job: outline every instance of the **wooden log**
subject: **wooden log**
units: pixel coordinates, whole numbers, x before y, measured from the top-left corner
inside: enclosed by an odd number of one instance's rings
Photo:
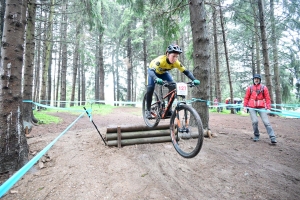
[[[166,136],[170,135],[170,130],[168,129],[164,129],[166,130],[156,130],[146,131],[128,132],[122,132],[121,134],[121,138],[124,139],[140,138],[153,137]],[[106,139],[107,141],[112,140],[116,140],[118,135],[117,133],[111,133],[106,135]]]
[[[117,136],[118,144],[118,148],[121,148],[121,129],[118,125],[117,130]]]
[[[143,138],[127,139],[123,139],[121,140],[121,144],[122,146],[138,144],[153,143],[170,142],[171,142],[171,137],[169,136],[163,136],[159,137],[155,137]],[[112,141],[108,141],[107,144],[109,146],[117,146],[117,140],[110,140]]]
[[[164,125],[158,125],[157,127],[151,128],[147,126],[143,125],[144,126],[125,126],[121,127],[121,131],[122,133],[125,132],[142,131],[152,130],[169,129],[170,127],[169,123]],[[117,127],[107,127],[107,131],[106,132],[107,134],[112,133],[116,133],[117,131]]]

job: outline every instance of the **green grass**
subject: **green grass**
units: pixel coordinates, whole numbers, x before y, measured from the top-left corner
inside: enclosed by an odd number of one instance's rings
[[[50,112],[46,112],[43,110],[41,111],[33,111],[34,117],[39,120],[38,123],[39,124],[49,124],[53,123],[57,124],[62,121],[62,119],[58,117],[53,116],[48,114]]]
[[[38,111],[36,110],[33,111],[35,118],[39,120],[38,124],[48,124],[53,123],[57,124],[62,121],[62,119],[58,117],[51,115],[51,113],[62,112],[67,112],[71,114],[69,115],[79,115],[83,112],[85,112],[84,107],[88,110],[92,109],[92,114],[106,115],[112,112],[114,106],[108,105],[96,104],[91,105],[70,107],[63,109],[58,109],[52,108],[42,109]]]
[[[234,113],[241,116],[248,116],[249,114],[244,112],[242,108],[241,107],[241,111],[237,113]],[[223,111],[218,113],[223,114],[231,114],[231,110],[226,110],[225,106],[224,108],[223,106]],[[217,108],[216,108],[209,109],[209,112],[213,112],[211,113],[216,112],[217,112]]]

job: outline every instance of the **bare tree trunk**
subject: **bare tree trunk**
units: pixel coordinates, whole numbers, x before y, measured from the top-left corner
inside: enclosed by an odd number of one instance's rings
[[[85,73],[84,64],[84,60],[81,65],[81,83],[82,87],[81,92],[82,90],[81,98],[82,96],[82,105],[85,105],[86,99],[86,89],[85,91],[86,85]]]
[[[225,32],[223,19],[223,15],[221,6],[220,6],[220,19],[221,23],[222,31],[223,40],[225,52],[226,63],[228,75],[229,86],[230,88],[230,93],[231,103],[233,103],[233,98],[234,100],[233,94],[233,90],[231,76],[231,72],[229,64],[228,52],[227,48],[227,44]],[[234,114],[234,110],[235,109],[231,108],[231,114]],[[219,5],[222,5],[221,4],[219,0]]]
[[[53,41],[52,43],[53,37],[53,16],[54,12],[55,0],[51,0],[49,20],[48,26],[49,28],[46,45],[46,60],[45,58],[46,64],[46,70],[48,71],[47,78],[48,82],[47,87],[47,105],[50,105],[51,103],[51,94],[52,86],[51,82],[52,76],[51,71],[52,67],[52,59]]]
[[[49,18],[47,20],[47,14],[49,13],[45,13],[45,21],[48,21],[42,25],[44,25],[44,31],[42,31],[42,52],[42,61],[41,78],[40,95],[40,103],[47,105],[46,98],[46,84],[47,76],[48,70],[47,72],[46,68],[48,65],[46,64],[47,50],[47,43],[48,45],[47,40],[48,34],[47,34],[49,30],[48,28]],[[49,49],[49,46],[48,47]]]
[[[63,44],[61,43],[59,43],[58,58],[58,65],[57,76],[56,91],[55,106],[58,107],[58,103],[60,91],[61,77],[61,65],[62,55],[61,57],[62,53],[62,48]],[[60,41],[62,41],[63,24],[61,22],[60,31]]]
[[[281,105],[282,101],[280,89],[280,78],[279,74],[278,57],[278,52],[276,34],[275,20],[274,13],[274,0],[270,0],[270,4],[271,20],[271,28],[272,34],[271,38],[273,53],[274,71],[274,79],[276,103],[276,107],[277,109],[281,109]]]
[[[98,42],[96,42],[96,49],[95,53],[96,63],[97,63],[95,67],[95,86],[94,88],[96,105],[97,104],[100,102],[96,102],[100,100],[100,92],[99,94],[100,88],[100,64],[99,55],[100,57],[99,53],[100,45],[99,40],[100,40],[98,37]]]
[[[99,72],[100,84],[99,88],[100,92],[99,90],[100,96],[99,95],[100,99],[101,100],[105,100],[105,96],[104,92],[105,86],[105,77],[104,64],[103,47],[104,46],[103,41],[103,34],[102,32],[99,36]]]
[[[0,18],[0,39],[2,39],[3,32],[4,22],[4,16],[6,4],[6,1],[5,0],[1,0],[0,4],[1,3]],[[2,48],[0,48],[0,56],[1,54]]]
[[[79,48],[80,37],[81,31],[81,23],[78,23],[76,27],[76,37],[74,53],[73,62],[73,69],[72,86],[71,98],[70,101],[71,101],[70,104],[71,107],[74,106],[75,94],[76,83],[78,67]]]
[[[146,41],[147,33],[146,21],[147,20],[143,19],[144,32],[143,47],[143,67],[144,65],[143,71],[144,71],[145,87],[147,84],[147,39]]]
[[[54,52],[55,53],[55,57],[54,60],[53,58],[54,62],[53,77],[52,82],[51,82],[53,86],[52,93],[53,106],[55,106],[56,102],[56,76],[57,78],[56,74],[58,73],[57,68],[58,65],[57,64],[58,58],[57,60],[58,54],[57,56],[58,51],[56,48]]]
[[[79,65],[78,69],[77,67],[78,73],[77,83],[78,85],[78,94],[77,92],[78,98],[77,96],[78,102],[78,106],[82,105],[81,104],[81,64],[82,66],[80,56],[80,54],[78,60]]]
[[[263,53],[264,61],[264,65],[265,77],[266,85],[269,90],[269,92],[272,104],[274,103],[273,99],[273,95],[271,83],[271,76],[269,66],[269,61],[268,48],[266,32],[265,20],[264,13],[264,7],[263,2],[262,0],[258,0],[259,14],[260,24],[261,36]]]
[[[255,56],[255,37],[253,34],[251,44],[251,63],[252,75],[254,75],[256,71],[256,67],[255,63],[256,65]]]
[[[67,20],[68,18],[66,12],[67,14],[67,0],[63,0],[63,4],[62,2],[63,8],[63,17],[62,21],[61,26],[63,26],[62,39],[63,42],[62,47],[62,57],[61,76],[61,82],[60,99],[60,107],[65,107],[66,105],[66,84],[67,66],[67,42],[66,44],[67,36]]]
[[[115,73],[116,77],[116,95],[117,99],[115,100],[120,101],[120,90],[119,79],[120,79],[118,74],[119,70],[119,54],[120,42],[122,41],[119,41],[117,45],[116,52],[116,69]],[[116,106],[119,106],[119,103],[117,103]]]
[[[209,40],[207,32],[206,23],[206,14],[205,9],[204,0],[189,0],[190,19],[191,27],[192,28],[193,46],[194,74],[197,79],[201,80],[201,84],[200,89],[195,91],[194,95],[196,98],[209,99],[209,95],[210,87],[209,83],[210,75],[209,73],[210,61]],[[197,102],[192,104],[200,115],[202,120],[204,129],[209,129],[209,111],[208,107],[205,102]]]
[[[214,46],[215,64],[216,73],[215,74],[215,79],[216,85],[215,83],[216,89],[215,87],[216,93],[216,97],[218,100],[220,102],[222,98],[221,93],[221,87],[220,74],[219,57],[218,41],[217,30],[217,14],[216,9],[215,7],[211,7],[213,8],[213,26]]]
[[[261,74],[261,69],[260,64],[261,66],[260,57],[260,47],[259,36],[258,21],[257,4],[255,2],[258,0],[251,0],[251,6],[253,11],[254,27],[255,32],[254,33],[254,37],[256,53],[256,68],[255,70],[255,66],[252,71],[252,75],[257,74],[255,73]]]
[[[131,44],[131,40],[130,36],[127,40],[127,57],[126,61],[127,67],[127,101],[132,101],[132,53]]]
[[[183,30],[182,36],[181,43],[180,45],[183,50],[185,49],[185,40],[186,42],[185,38],[185,34],[184,31],[186,30]],[[184,53],[182,53],[180,57],[180,60],[184,65],[186,68],[186,58]],[[182,73],[180,73],[180,77],[179,81],[184,82],[186,81],[186,76]]]
[[[28,5],[28,14],[27,18],[28,18],[27,22],[26,39],[25,63],[24,66],[24,77],[23,96],[23,100],[29,100],[31,101],[33,97],[33,73],[34,63],[35,37],[35,26],[36,4],[36,0],[32,0]],[[28,102],[23,104],[23,120],[29,123],[28,127],[30,131],[31,129],[31,123],[33,120],[36,124],[37,120],[34,117],[33,112],[33,108],[32,110],[33,104],[30,102]]]
[[[0,121],[0,174],[8,171],[12,172],[20,168],[28,162],[28,152],[29,150],[23,127],[22,100],[22,70],[24,46],[24,40],[26,17],[27,1],[15,0],[7,0],[5,12],[1,51],[0,70],[0,114],[1,112]]]
[[[47,105],[51,105],[52,96],[51,98],[52,84],[51,80],[52,78],[52,57],[53,45],[51,42],[50,47],[49,65],[47,75],[47,91],[46,89],[47,93]]]
[[[113,51],[112,54],[112,67],[113,81],[113,98],[115,102],[116,100],[116,74],[115,70],[116,72],[115,66],[115,62],[114,60],[115,54],[114,52],[116,51]],[[116,105],[114,102],[114,106]]]
[[[37,33],[36,35],[38,36],[36,48],[37,54],[35,57],[35,64],[34,81],[34,87],[35,85],[34,92],[34,98],[33,98],[35,102],[40,102],[40,75],[41,57],[41,46],[42,36],[41,31],[42,23],[41,20],[38,24]],[[41,4],[40,11],[40,15],[42,15],[42,12],[43,8]]]

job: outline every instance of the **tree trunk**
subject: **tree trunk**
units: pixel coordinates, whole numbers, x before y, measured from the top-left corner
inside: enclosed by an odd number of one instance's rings
[[[85,91],[86,87],[85,72],[84,65],[84,61],[83,59],[81,66],[81,82],[82,90],[81,88],[82,94],[81,92],[82,101],[82,105],[85,105],[86,97],[86,89]]]
[[[271,29],[272,33],[271,40],[273,52],[274,73],[274,80],[275,90],[276,104],[276,108],[281,110],[281,106],[282,101],[280,89],[280,78],[279,74],[278,57],[278,52],[276,34],[275,20],[274,13],[274,0],[270,0],[270,5],[271,23]]]
[[[79,22],[76,27],[76,37],[74,53],[73,62],[73,69],[72,86],[71,97],[70,102],[71,100],[70,105],[71,107],[74,106],[75,94],[76,83],[78,67],[79,48],[80,39],[81,29],[81,25]]]
[[[260,24],[261,36],[263,53],[264,63],[265,79],[267,88],[268,88],[272,104],[274,103],[273,98],[273,94],[271,84],[271,76],[269,66],[269,61],[268,48],[267,39],[265,22],[264,13],[264,7],[263,2],[262,0],[258,0],[259,14]]]
[[[34,53],[35,47],[35,26],[36,4],[36,0],[32,0],[28,5],[28,9],[26,37],[26,45],[24,71],[24,77],[23,96],[23,100],[28,100],[32,101],[33,95],[33,77],[34,59],[35,51]],[[28,128],[31,130],[31,125],[32,119],[36,124],[37,120],[34,118],[33,113],[33,108],[32,110],[33,104],[30,102],[28,102],[23,104],[23,120],[29,123],[30,123]]]
[[[98,104],[100,99],[100,92],[99,94],[100,88],[100,67],[99,52],[100,46],[99,39],[98,37],[98,42],[96,42],[96,49],[95,53],[96,63],[97,63],[95,67],[95,88],[94,86],[95,97],[94,97],[96,102],[94,103]]]
[[[99,85],[100,100],[106,101],[105,100],[105,96],[104,92],[105,86],[105,77],[104,64],[103,47],[104,46],[103,41],[103,31],[99,36],[99,71],[100,87]]]
[[[56,107],[58,107],[58,103],[60,90],[61,82],[61,65],[62,61],[61,63],[62,57],[62,48],[63,44],[61,43],[59,43],[58,58],[58,65],[57,76],[56,89],[55,93],[56,91],[55,106]],[[60,41],[62,41],[62,35],[63,37],[62,31],[63,33],[63,27],[61,22],[60,31]]]
[[[214,46],[215,64],[215,79],[216,85],[215,83],[216,89],[215,87],[216,93],[216,97],[218,100],[220,102],[222,98],[221,93],[221,89],[220,73],[219,60],[219,56],[218,51],[219,53],[218,44],[217,27],[216,20],[217,22],[217,13],[215,7],[213,7],[213,30],[214,42]]]
[[[132,66],[132,54],[131,43],[131,39],[130,36],[127,40],[127,58],[125,60],[127,67],[127,101],[132,101],[132,73],[133,75]]]
[[[49,17],[47,21],[47,32],[45,40],[45,57],[43,65],[42,85],[41,94],[41,100],[45,102],[46,105],[50,105],[51,95],[51,83],[50,85],[48,84],[52,82],[51,81],[51,73],[49,73],[49,69],[51,69],[50,64],[51,66],[51,61],[52,55],[51,57],[52,51],[53,42],[52,44],[53,30],[53,20],[54,8],[55,0],[51,0],[50,10]],[[47,92],[48,89],[48,94]],[[49,95],[50,92],[50,97]]]
[[[223,41],[224,45],[225,53],[226,63],[228,75],[229,86],[230,88],[230,93],[231,103],[233,103],[233,98],[234,100],[233,94],[233,90],[231,76],[231,72],[229,64],[229,60],[226,39],[225,30],[224,28],[223,15],[221,6],[220,7],[220,18],[222,30]],[[234,114],[234,110],[235,109],[231,108],[231,114]],[[221,5],[220,1],[220,0],[219,1],[219,5]]]
[[[209,81],[210,76],[209,71],[210,60],[209,41],[206,25],[206,15],[204,1],[202,0],[190,0],[189,3],[190,17],[190,21],[192,30],[193,44],[194,75],[196,79],[201,80],[201,84],[200,89],[194,89],[196,90],[194,94],[195,98],[199,98],[209,100],[209,92],[210,88]],[[202,120],[204,129],[209,129],[209,110],[206,102],[197,102],[192,104],[200,115]]]
[[[112,66],[113,82],[113,100],[116,101],[116,74],[115,70],[116,72],[114,58],[115,58],[115,54],[114,52],[116,51],[112,51],[111,57],[112,55]],[[114,102],[114,106],[116,105]]]
[[[120,101],[120,87],[119,82],[120,78],[118,74],[119,70],[119,51],[121,40],[122,39],[120,39],[117,45],[116,52],[116,69],[115,73],[116,77],[116,97],[117,97],[116,101]],[[119,103],[117,103],[116,106],[119,106]]]
[[[40,75],[41,51],[41,44],[42,36],[41,31],[42,24],[41,20],[38,24],[37,33],[38,38],[37,41],[37,48],[36,46],[37,51],[37,55],[35,57],[35,64],[34,81],[34,86],[35,84],[34,93],[34,101],[36,102],[40,102],[39,94],[40,86]],[[41,4],[40,15],[42,15],[42,12],[43,8]]]
[[[24,38],[26,18],[27,1],[15,0],[7,0],[6,5],[4,23],[1,51],[0,70],[0,114],[1,112],[0,121],[0,173],[17,170],[28,162],[28,151],[29,149],[23,128],[22,99],[22,70],[24,46]]]
[[[143,45],[143,67],[144,65],[143,70],[144,74],[145,86],[147,86],[147,81],[148,83],[147,78],[147,41],[146,36],[147,38],[147,32],[146,21],[147,20],[143,19],[144,34]]]
[[[81,64],[82,66],[80,57],[79,55],[78,64],[79,62],[79,67],[77,68],[78,72],[78,77],[77,81],[78,87],[78,94],[77,92],[78,98],[77,96],[78,102],[78,106],[82,105],[81,104]]]
[[[255,73],[261,74],[260,59],[260,47],[259,36],[258,21],[257,5],[255,4],[256,0],[251,0],[251,6],[253,10],[254,28],[255,32],[254,33],[255,46],[256,58],[256,68],[257,69],[253,68],[252,75],[257,74]]]
[[[251,63],[252,75],[254,75],[256,71],[256,67],[255,54],[255,37],[256,36],[252,35],[251,48]]]
[[[1,39],[3,34],[4,20],[4,16],[6,4],[6,1],[5,0],[1,0],[0,5],[1,3],[0,16],[0,39]],[[1,54],[2,49],[0,47],[0,56]]]
[[[66,107],[66,84],[67,66],[67,59],[68,61],[67,54],[67,42],[66,44],[67,38],[67,18],[68,20],[67,11],[67,0],[63,0],[63,4],[62,2],[63,8],[63,17],[62,21],[61,26],[63,26],[62,39],[63,42],[62,47],[62,57],[61,76],[61,81],[60,98],[60,107]]]

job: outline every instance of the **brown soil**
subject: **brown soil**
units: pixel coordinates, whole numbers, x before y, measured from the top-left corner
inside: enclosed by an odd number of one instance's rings
[[[243,117],[235,114],[229,115],[210,113],[210,125],[212,132],[217,136],[211,139],[205,138],[201,152],[193,159],[184,159],[176,152],[171,143],[144,144],[127,146],[121,148],[105,146],[93,124],[86,115],[77,121],[54,145],[47,153],[43,163],[38,163],[25,174],[22,179],[15,184],[3,198],[3,200],[30,199],[290,199],[299,199],[300,195],[300,120],[276,117],[269,117],[277,138],[278,145],[271,145],[265,129],[260,121],[261,140],[257,142],[252,141],[253,134],[249,116]],[[61,111],[54,114],[63,118],[63,122],[56,125],[40,125],[35,127],[31,133],[33,137],[28,139],[31,155],[40,151],[69,126],[79,116]],[[140,108],[119,107],[114,109],[111,114],[103,116],[93,114],[93,120],[102,134],[105,135],[106,126],[143,125]],[[4,180],[6,175],[2,175],[1,184]]]

